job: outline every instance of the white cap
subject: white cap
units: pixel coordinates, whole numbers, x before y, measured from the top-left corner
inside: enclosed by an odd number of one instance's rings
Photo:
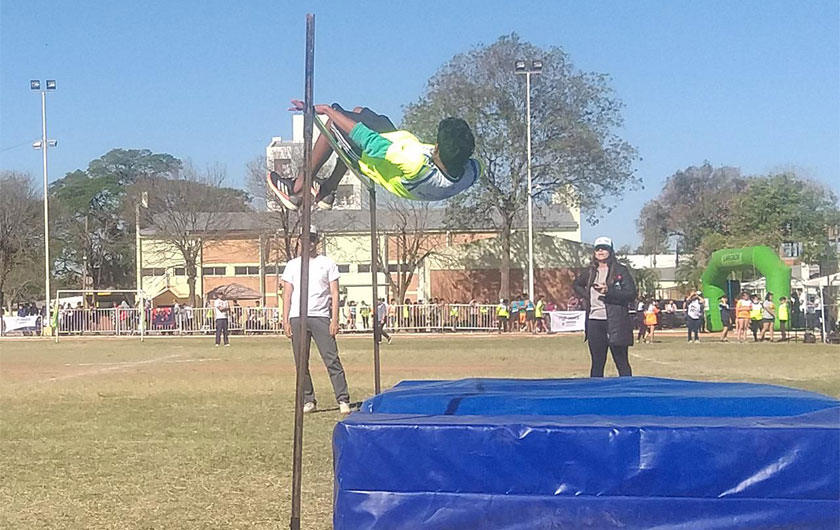
[[[608,237],[604,236],[602,236],[595,239],[594,244],[595,247],[602,246],[606,246],[611,248],[612,249],[613,248],[613,244],[612,240]]]

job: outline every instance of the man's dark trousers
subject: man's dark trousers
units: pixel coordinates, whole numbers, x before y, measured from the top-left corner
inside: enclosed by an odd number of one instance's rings
[[[224,344],[228,344],[229,342],[228,319],[226,318],[216,319],[215,345],[219,345],[223,336]]]
[[[343,367],[339,358],[336,340],[330,333],[330,319],[326,317],[318,317],[308,316],[307,323],[310,334],[314,341],[327,369],[334,391],[337,402],[349,402],[349,392]],[[316,402],[309,366],[305,369],[304,386],[304,403]],[[299,361],[298,352],[300,318],[291,318],[290,323],[293,335],[292,342],[296,365]]]

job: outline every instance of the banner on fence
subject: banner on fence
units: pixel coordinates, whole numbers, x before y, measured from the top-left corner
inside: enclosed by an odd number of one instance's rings
[[[22,317],[16,316],[3,316],[3,328],[4,332],[31,330],[33,331],[38,330],[38,327],[40,316],[36,315],[32,316],[26,316]]]
[[[583,331],[585,328],[585,311],[553,311],[549,312],[550,318],[550,328],[552,332],[562,332]]]

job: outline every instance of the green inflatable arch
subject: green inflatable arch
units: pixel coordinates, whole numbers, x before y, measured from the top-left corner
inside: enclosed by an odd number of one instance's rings
[[[779,257],[772,249],[766,246],[757,246],[744,248],[719,250],[713,253],[707,267],[702,276],[703,294],[708,302],[706,310],[707,318],[713,331],[719,331],[723,329],[718,303],[720,296],[726,295],[726,282],[729,274],[733,271],[756,269],[766,278],[766,290],[774,294],[774,302],[778,303],[780,297],[790,298],[791,269]],[[734,300],[729,300],[734,312]],[[777,311],[775,327],[779,325]]]

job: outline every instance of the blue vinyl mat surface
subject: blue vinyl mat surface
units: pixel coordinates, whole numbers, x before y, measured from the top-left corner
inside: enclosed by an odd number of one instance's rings
[[[337,425],[334,434],[335,497],[334,521],[335,529],[412,528],[436,529],[643,528],[837,528],[840,523],[840,401],[815,393],[769,385],[697,382],[635,377],[631,378],[538,380],[472,379],[457,381],[407,381],[364,402],[362,409]]]

